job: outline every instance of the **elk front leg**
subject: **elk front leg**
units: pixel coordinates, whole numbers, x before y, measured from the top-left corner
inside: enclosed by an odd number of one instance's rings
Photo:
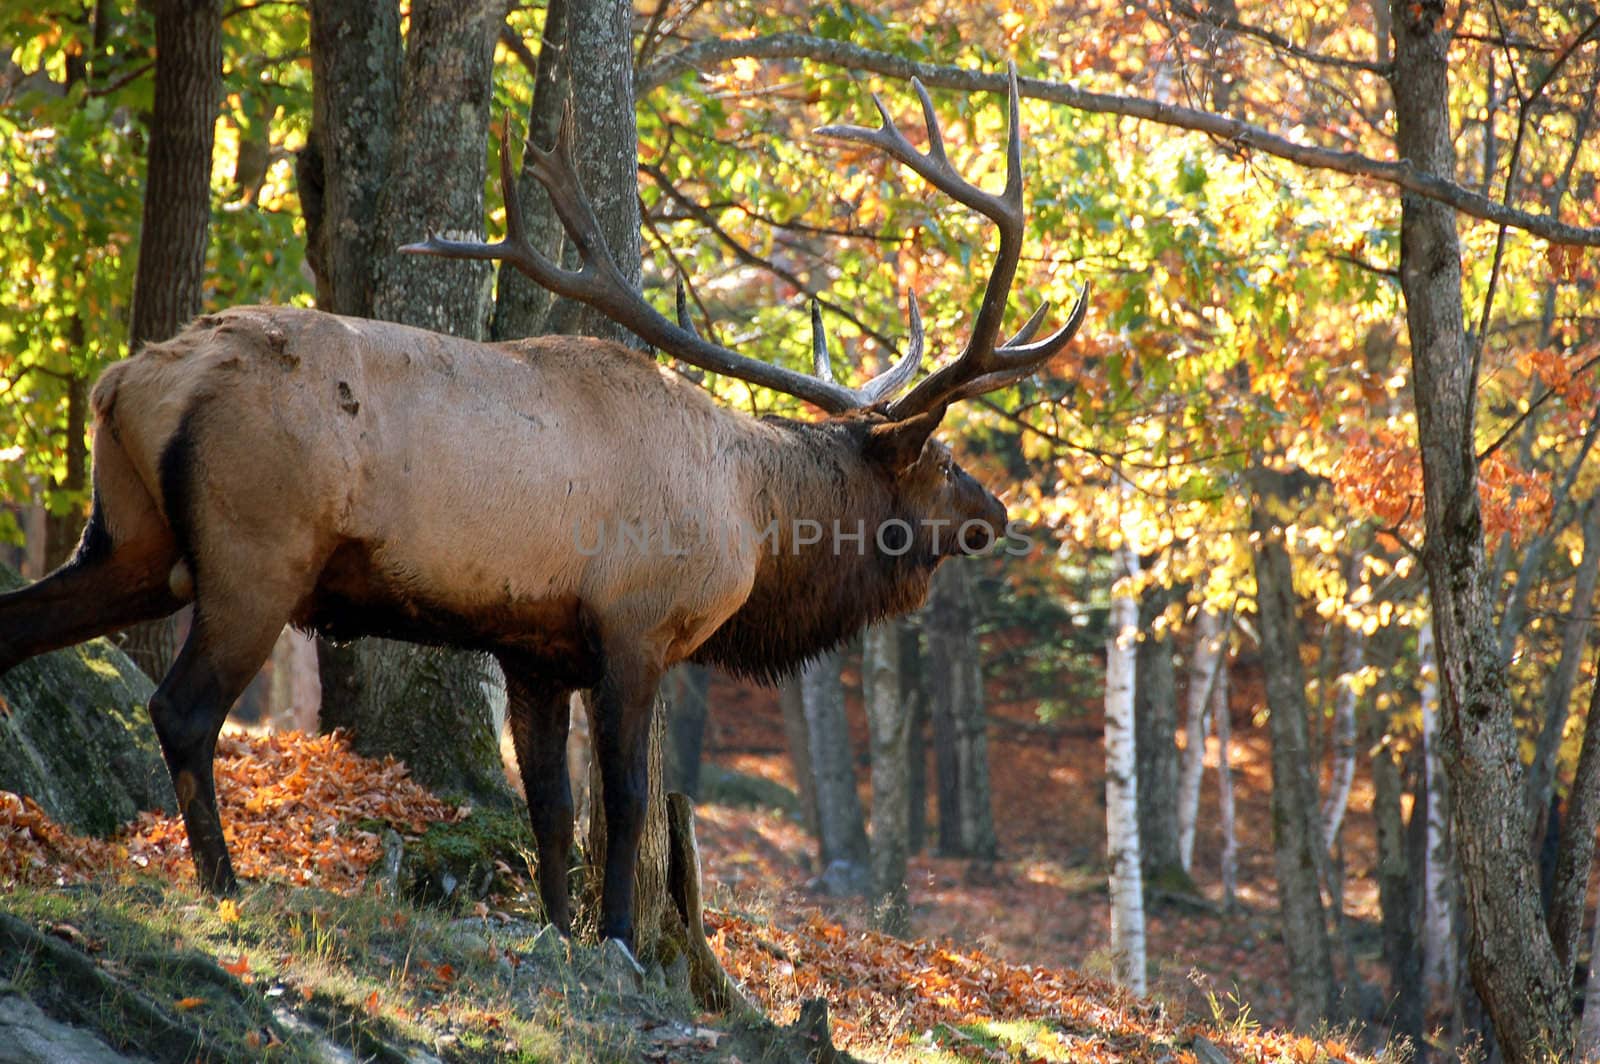
[[[571,692],[549,682],[512,659],[502,656],[499,660],[506,679],[508,701],[507,715],[536,844],[538,888],[547,919],[563,934],[571,933],[571,910],[568,882],[568,870],[572,845],[574,809],[566,758],[566,743],[570,718],[569,699]]]
[[[600,930],[602,939],[615,939],[633,951],[633,907],[635,874],[648,794],[648,747],[651,715],[661,672],[660,666],[606,648],[604,676],[595,692],[594,749],[601,768],[607,844],[603,880]]]

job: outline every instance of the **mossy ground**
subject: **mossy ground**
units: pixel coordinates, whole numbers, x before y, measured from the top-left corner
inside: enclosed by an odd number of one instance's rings
[[[475,1061],[783,1061],[802,1058],[780,1030],[731,1027],[699,1014],[683,989],[668,986],[659,971],[640,983],[606,962],[606,952],[573,946],[533,920],[502,913],[465,918],[372,895],[348,896],[272,884],[248,885],[236,900],[220,902],[185,887],[148,882],[131,885],[94,884],[72,889],[19,888],[6,899],[12,917],[43,937],[0,942],[0,960],[11,985],[57,1018],[92,1029],[117,1049],[156,1059],[321,1061],[352,1053],[357,1059]]]

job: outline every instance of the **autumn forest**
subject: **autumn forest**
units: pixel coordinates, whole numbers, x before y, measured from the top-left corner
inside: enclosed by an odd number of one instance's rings
[[[41,0],[0,16],[0,801],[0,1035],[31,1060],[1372,1060],[1600,1059],[1600,637],[1600,8],[1593,3],[1186,0],[839,3],[678,0]],[[677,550],[670,537],[713,518],[766,528],[758,549]],[[838,514],[876,526],[840,551]]]

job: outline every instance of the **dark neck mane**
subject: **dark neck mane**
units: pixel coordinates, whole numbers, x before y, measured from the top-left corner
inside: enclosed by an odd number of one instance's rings
[[[812,424],[770,421],[765,424],[778,430],[778,446],[759,448],[751,471],[758,530],[774,519],[780,531],[775,549],[770,540],[762,544],[752,592],[745,603],[690,658],[763,683],[776,683],[808,661],[840,645],[868,624],[916,609],[924,600],[936,560],[920,540],[898,557],[879,551],[875,532],[890,519],[908,520],[886,484],[867,472],[849,422]],[[821,542],[794,550],[796,521],[817,521],[823,529]],[[836,550],[833,534],[835,520],[844,533],[865,530],[862,544],[845,538]]]

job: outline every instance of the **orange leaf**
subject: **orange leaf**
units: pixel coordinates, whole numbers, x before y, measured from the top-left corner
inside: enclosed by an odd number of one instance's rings
[[[375,1015],[379,1010],[379,993],[375,990],[370,993],[365,1002],[364,1006],[367,1013]]]
[[[205,1003],[205,999],[200,997],[185,997],[176,1001],[175,1005],[178,1009],[186,1011],[191,1010]]]
[[[233,975],[242,977],[248,973],[250,969],[247,955],[240,955],[239,959],[234,962],[222,962],[221,966],[224,970]]]
[[[442,982],[447,983],[453,982],[456,973],[452,965],[446,963],[438,966],[435,970],[437,978]]]

